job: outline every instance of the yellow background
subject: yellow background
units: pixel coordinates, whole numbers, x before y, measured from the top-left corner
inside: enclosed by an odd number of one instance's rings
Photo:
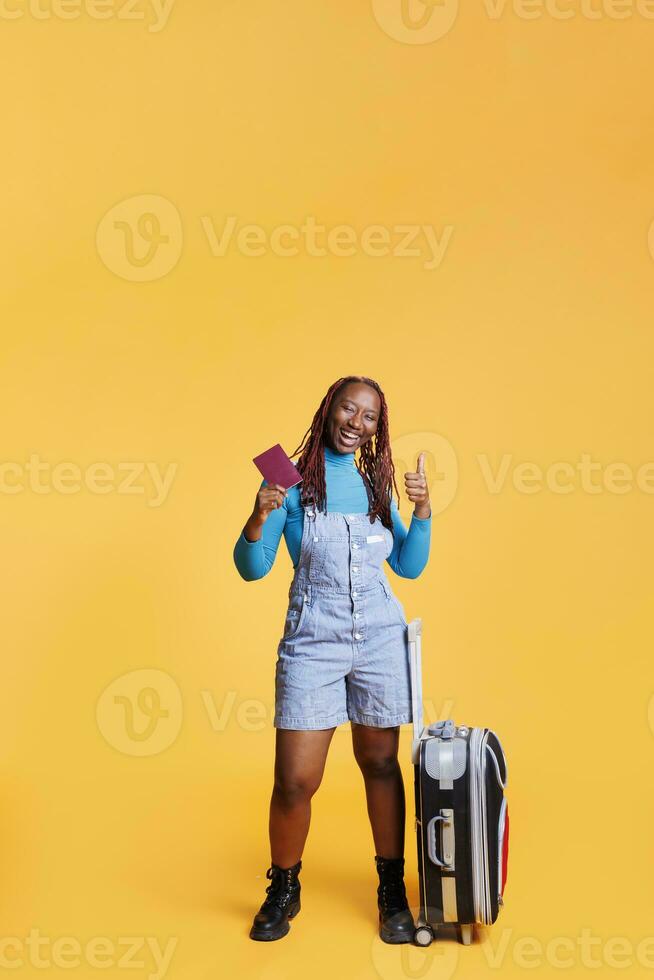
[[[649,977],[634,948],[654,932],[651,835],[653,740],[651,700],[652,492],[588,493],[575,478],[572,493],[521,492],[509,476],[500,493],[490,493],[480,465],[570,462],[626,463],[634,471],[651,459],[653,262],[647,234],[654,215],[651,72],[654,20],[600,15],[527,19],[510,7],[494,19],[481,2],[463,6],[449,33],[431,43],[406,43],[381,26],[370,4],[177,2],[162,30],[152,31],[146,18],[0,17],[2,78],[2,460],[23,468],[30,455],[78,466],[146,461],[178,467],[169,495],[158,508],[143,494],[20,490],[0,495],[2,539],[2,936],[24,941],[33,928],[48,940],[141,937],[178,941],[166,976],[186,980],[214,977],[476,977],[496,973],[488,958],[503,943],[502,975],[587,975],[578,938],[590,929],[603,971]],[[448,712],[458,722],[496,728],[508,754],[511,847],[505,911],[481,943],[465,950],[446,940],[426,950],[387,946],[378,939],[374,850],[347,724],[334,737],[304,856],[302,912],[281,943],[252,943],[247,930],[264,894],[274,739],[272,724],[274,663],[292,568],[283,542],[269,577],[247,584],[236,573],[231,554],[260,482],[250,458],[278,440],[290,452],[298,445],[329,383],[350,372],[372,375],[387,393],[393,441],[423,433],[427,452],[447,439],[457,459],[452,501],[433,520],[430,563],[417,581],[390,579],[410,618],[422,616],[426,721]],[[443,263],[428,271],[420,257],[341,256],[212,254],[201,220],[209,216],[220,230],[228,215],[268,230],[314,217],[327,227],[415,224],[454,229]],[[97,231],[115,204],[143,194],[171,203],[172,268],[149,282],[116,274],[120,239]],[[103,691],[134,670],[161,696],[163,744],[128,737],[125,707]],[[402,727],[401,757],[407,793],[407,884],[411,906],[418,905],[409,725]],[[82,953],[75,977],[123,977],[126,966],[94,967]],[[631,966],[611,966],[617,936],[632,944]],[[550,961],[557,938],[574,947],[567,970]],[[22,976],[64,975],[64,968],[36,969],[24,946]],[[153,958],[141,951],[129,976],[151,976]],[[402,518],[411,518],[398,466]],[[524,955],[525,936],[543,951]]]

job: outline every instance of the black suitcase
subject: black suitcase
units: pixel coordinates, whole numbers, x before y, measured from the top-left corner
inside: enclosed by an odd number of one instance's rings
[[[423,729],[421,662],[421,619],[413,619],[408,626],[408,632],[412,695],[413,729],[412,760],[414,765],[416,825],[420,897],[420,906],[414,938],[417,945],[426,946],[432,942],[436,929],[446,923],[455,924],[460,943],[472,943],[474,923],[494,924],[502,907],[507,873],[509,825],[507,803],[504,794],[507,781],[507,763],[498,736],[491,729],[455,725],[452,720],[439,721]]]

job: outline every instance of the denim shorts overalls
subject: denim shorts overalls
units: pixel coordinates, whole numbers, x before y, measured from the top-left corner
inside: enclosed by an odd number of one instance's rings
[[[412,721],[407,625],[402,605],[392,591],[383,567],[393,548],[393,535],[377,517],[372,525],[367,514],[322,513],[311,506],[304,506],[304,521],[300,555],[291,584],[283,634],[279,642],[275,672],[275,727],[305,730],[331,728],[349,720],[374,727],[389,727]]]

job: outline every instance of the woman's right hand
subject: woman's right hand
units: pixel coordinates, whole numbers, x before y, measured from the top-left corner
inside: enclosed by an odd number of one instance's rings
[[[287,495],[288,491],[283,486],[276,484],[271,484],[262,487],[258,490],[252,517],[257,523],[264,524],[272,510],[277,509],[282,506]]]
[[[252,543],[260,539],[262,534],[262,528],[270,513],[282,506],[288,490],[277,484],[270,484],[258,490],[253,511],[243,530],[243,534],[246,540]]]

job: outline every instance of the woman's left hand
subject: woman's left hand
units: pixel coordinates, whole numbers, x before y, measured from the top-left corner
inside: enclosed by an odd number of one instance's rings
[[[405,475],[405,487],[408,497],[415,505],[414,513],[417,518],[424,519],[431,517],[431,509],[427,484],[424,467],[425,452],[420,452],[418,458],[416,472],[407,472]]]

